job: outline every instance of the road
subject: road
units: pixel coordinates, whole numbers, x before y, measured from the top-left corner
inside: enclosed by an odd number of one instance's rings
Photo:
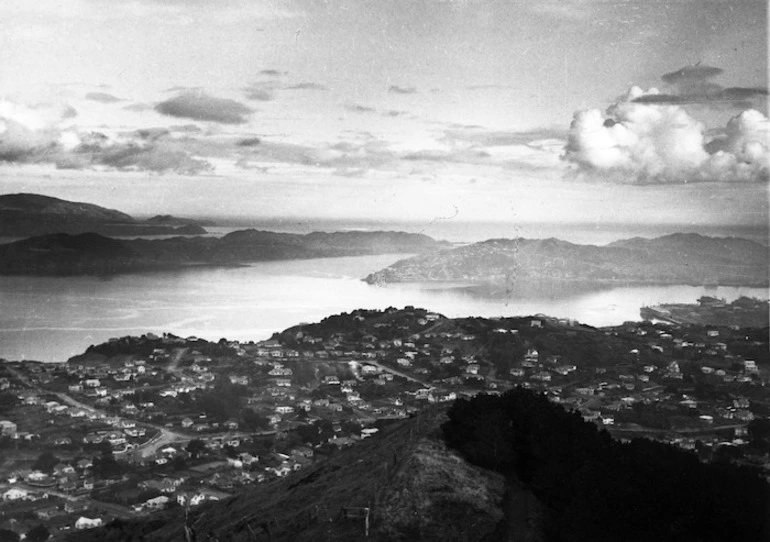
[[[433,384],[425,382],[414,377],[373,360],[367,360],[362,363],[364,363],[376,366],[385,371],[390,373],[404,378],[408,380],[419,384],[425,387],[435,387]]]
[[[176,376],[181,379],[184,376],[182,372],[179,368],[179,364],[184,355],[186,354],[189,349],[185,347],[186,348],[180,348],[174,349],[170,357],[168,366],[166,367],[166,371]]]
[[[118,416],[117,418],[122,421],[129,421],[133,422],[137,425],[154,429],[158,431],[159,435],[136,447],[134,453],[138,450],[143,458],[151,456],[160,448],[176,442],[184,441],[188,441],[192,438],[187,435],[173,431],[159,425],[143,422],[134,419]],[[35,385],[22,373],[11,367],[8,367],[9,371],[25,385],[41,394],[53,394],[62,402],[74,407],[96,414],[101,417],[111,417],[107,412],[75,399],[67,394],[60,392],[52,392]],[[177,364],[184,353],[182,348],[175,352],[176,358],[175,363]],[[169,370],[175,371],[175,366]]]
[[[688,434],[711,433],[718,431],[747,427],[748,423],[735,424],[716,426],[710,426],[693,428],[675,429],[668,429],[646,428],[641,426],[637,427],[606,427],[612,433],[648,433],[669,434],[673,433],[678,434]]]

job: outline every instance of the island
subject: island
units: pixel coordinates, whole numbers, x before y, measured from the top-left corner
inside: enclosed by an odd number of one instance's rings
[[[485,288],[492,294],[535,287],[550,288],[629,284],[675,284],[767,287],[769,283],[768,263],[770,259],[767,246],[744,239],[707,237],[697,234],[674,234],[652,239],[636,238],[614,242],[604,246],[581,245],[555,239],[495,239],[404,259],[365,278],[369,284],[386,284],[396,282],[420,282],[451,283]]]

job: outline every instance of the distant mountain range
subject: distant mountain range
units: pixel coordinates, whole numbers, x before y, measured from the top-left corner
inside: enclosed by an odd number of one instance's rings
[[[696,285],[709,284],[768,287],[768,247],[751,241],[737,238],[715,238],[692,234],[674,234],[653,239],[636,238],[614,242],[606,246],[578,245],[556,239],[537,240],[527,239],[495,239],[460,247],[422,255],[399,261],[389,267],[367,276],[365,280],[373,285],[397,282],[457,282],[501,288],[531,283],[578,283],[685,284]]]
[[[249,262],[397,253],[412,254],[438,250],[450,245],[424,235],[399,232],[352,232],[293,234],[251,230],[244,230],[231,233],[221,238],[199,237],[177,237],[155,240],[142,239],[128,240],[113,239],[94,233],[73,235],[61,233],[33,237],[0,246],[0,274],[27,275],[97,275],[199,266],[227,266],[245,264]]]
[[[43,195],[23,193],[0,195],[0,237],[25,237],[55,233],[65,233],[76,234],[89,232],[112,236],[187,235],[205,234],[206,230],[196,221],[172,217],[167,215],[155,217],[145,221],[138,220],[125,213],[91,204],[69,201]]]

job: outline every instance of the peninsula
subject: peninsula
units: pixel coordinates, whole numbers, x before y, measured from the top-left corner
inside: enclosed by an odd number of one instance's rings
[[[122,212],[87,203],[69,201],[37,194],[22,193],[0,195],[0,237],[25,237],[55,233],[63,233],[76,234],[90,232],[111,236],[197,235],[207,233],[199,222],[192,220],[172,217],[167,215],[159,216],[143,221]]]
[[[436,251],[450,245],[424,235],[399,232],[346,232],[298,234],[280,233],[252,229],[233,232],[220,238],[206,237],[177,237],[151,240],[145,239],[124,240],[109,238],[96,233],[86,233],[75,235],[60,233],[29,238],[0,246],[0,274],[11,275],[99,275],[201,266],[235,266],[253,262],[398,253],[413,254]]]

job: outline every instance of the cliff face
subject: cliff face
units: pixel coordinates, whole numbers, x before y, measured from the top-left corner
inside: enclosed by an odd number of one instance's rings
[[[373,283],[439,281],[462,281],[475,284],[514,283],[533,281],[569,281],[684,284],[718,283],[724,285],[764,286],[768,285],[768,247],[747,240],[731,238],[711,238],[693,234],[676,234],[655,239],[634,239],[617,242],[607,246],[578,245],[558,240],[496,239],[400,261],[367,277],[366,282]]]

